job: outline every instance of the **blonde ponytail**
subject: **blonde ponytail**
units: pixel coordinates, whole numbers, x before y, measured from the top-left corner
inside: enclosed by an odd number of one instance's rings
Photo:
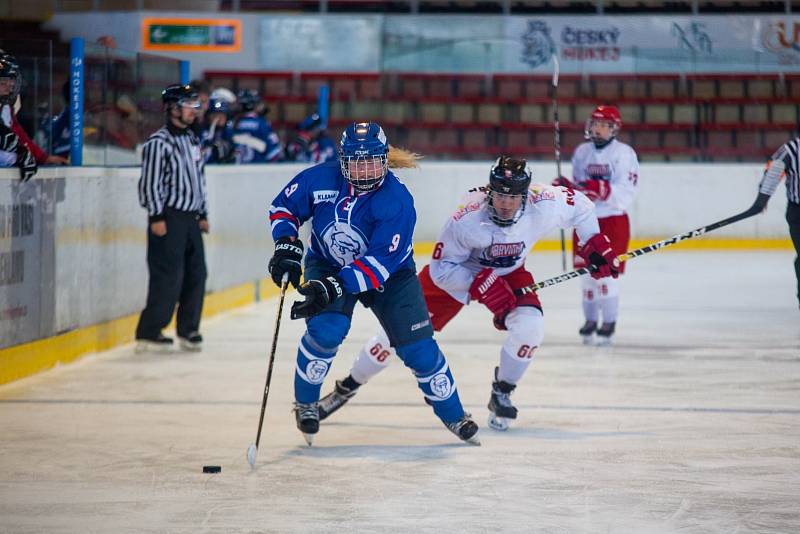
[[[418,160],[424,157],[420,155],[407,150],[390,145],[389,147],[388,160],[388,167],[393,168],[418,168]]]

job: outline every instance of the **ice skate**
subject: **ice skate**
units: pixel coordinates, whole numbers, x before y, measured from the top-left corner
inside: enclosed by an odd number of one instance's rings
[[[137,338],[136,340],[135,353],[153,352],[156,353],[166,353],[172,351],[173,339],[165,336],[159,332],[159,335],[154,338]]]
[[[518,412],[517,408],[513,406],[510,399],[510,395],[517,386],[497,379],[498,368],[496,366],[495,371],[495,380],[492,384],[492,390],[488,407],[490,411],[488,422],[489,426],[495,430],[502,431],[506,431],[509,427],[509,419],[516,419]]]
[[[297,427],[301,432],[308,445],[311,446],[314,438],[319,429],[319,411],[317,403],[310,403],[306,404],[296,402],[294,408],[296,419]]]
[[[479,429],[478,425],[473,421],[470,414],[465,412],[463,417],[460,420],[449,423],[445,423],[448,429],[461,439],[463,441],[472,445],[479,446],[481,445],[478,435]]]
[[[202,346],[203,340],[202,335],[197,332],[193,332],[184,337],[178,335],[179,343],[180,347],[184,350],[192,352],[198,352],[202,350]]]
[[[612,338],[615,331],[615,321],[610,323],[604,323],[601,328],[597,329],[597,336],[595,344],[598,346],[607,346],[612,344]]]
[[[319,420],[321,421],[325,419],[340,408],[358,392],[358,385],[351,388],[344,384],[348,379],[336,381],[334,390],[330,393],[326,395],[318,402],[319,412]]]
[[[594,335],[597,330],[597,322],[587,320],[584,325],[580,328],[579,333],[583,340],[583,344],[590,345],[594,343]]]

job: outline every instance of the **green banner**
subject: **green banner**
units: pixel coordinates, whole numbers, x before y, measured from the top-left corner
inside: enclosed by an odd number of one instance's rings
[[[211,27],[207,26],[181,26],[160,24],[158,25],[152,25],[149,30],[149,37],[150,43],[155,44],[190,45],[207,45],[214,44],[211,39]]]

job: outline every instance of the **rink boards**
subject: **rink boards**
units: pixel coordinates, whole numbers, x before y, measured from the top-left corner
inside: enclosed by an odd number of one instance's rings
[[[0,255],[0,285],[0,384],[26,376],[56,364],[131,341],[136,315],[144,303],[147,282],[145,216],[137,200],[138,167],[43,168],[32,183],[19,184],[15,170],[0,170]],[[283,185],[304,167],[297,165],[272,165],[266,166],[208,167],[211,234],[206,238],[208,271],[206,315],[249,303],[274,291],[263,277],[272,246],[267,223],[267,206]],[[721,219],[748,207],[754,199],[762,165],[642,164],[640,193],[630,213],[635,247]],[[489,162],[423,162],[420,169],[397,172],[415,196],[418,221],[415,236],[417,256],[426,257],[439,229],[467,189],[486,183]],[[718,231],[711,237],[688,241],[678,246],[697,249],[791,249],[783,214],[786,202],[782,186],[764,214]],[[532,164],[535,181],[548,182],[553,174],[552,164]],[[537,250],[560,250],[557,233],[537,245]]]

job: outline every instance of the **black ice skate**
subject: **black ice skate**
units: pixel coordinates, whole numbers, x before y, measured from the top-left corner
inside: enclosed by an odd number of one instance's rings
[[[148,338],[140,337],[136,339],[136,345],[134,349],[136,353],[151,352],[165,353],[171,351],[173,346],[173,339],[165,336],[160,332],[156,337]]]
[[[448,429],[465,442],[473,445],[480,446],[481,444],[478,435],[479,427],[472,419],[470,414],[465,412],[463,417],[460,420],[449,423],[445,423]]]
[[[321,421],[325,419],[340,408],[357,393],[359,385],[352,380],[350,376],[343,380],[337,380],[333,391],[325,396],[318,402],[319,412],[319,420]],[[354,383],[356,387],[348,387],[347,382]]]
[[[182,349],[187,351],[198,352],[202,350],[202,346],[203,340],[202,335],[197,332],[193,332],[184,337],[178,336],[179,340],[179,344]]]
[[[597,329],[597,334],[596,345],[600,346],[609,345],[611,344],[611,340],[615,331],[615,322],[608,323],[604,323],[601,328]]]
[[[504,431],[509,428],[509,419],[516,419],[518,412],[517,408],[513,406],[510,397],[516,386],[507,382],[496,379],[499,368],[495,367],[495,380],[492,384],[492,390],[488,407],[490,411],[488,422],[489,426],[495,430]]]
[[[587,320],[584,325],[580,328],[579,333],[583,340],[583,344],[593,344],[594,339],[594,335],[597,330],[597,322]]]
[[[305,404],[296,402],[294,408],[296,419],[297,428],[301,431],[308,445],[311,446],[315,435],[319,429],[319,412],[317,403],[313,403]]]

